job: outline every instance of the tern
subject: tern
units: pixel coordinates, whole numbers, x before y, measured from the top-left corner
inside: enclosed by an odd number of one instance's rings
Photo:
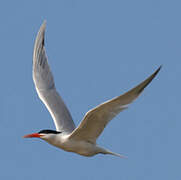
[[[96,141],[108,123],[116,116],[122,111],[126,109],[130,103],[131,103],[141,94],[144,89],[154,78],[160,70],[161,66],[150,76],[145,80],[135,87],[127,92],[121,95],[103,103],[92,109],[87,112],[84,117],[81,123],[76,128],[70,113],[56,89],[52,73],[51,72],[45,50],[44,36],[45,36],[46,21],[44,21],[40,28],[35,41],[33,56],[33,79],[38,96],[45,105],[50,113],[53,119],[57,131],[48,129],[42,130],[37,133],[29,134],[24,136],[24,138],[39,138],[47,142],[52,145],[62,149],[69,152],[73,152],[83,156],[89,157],[98,154],[109,154],[124,158],[125,156],[113,152],[98,145]]]

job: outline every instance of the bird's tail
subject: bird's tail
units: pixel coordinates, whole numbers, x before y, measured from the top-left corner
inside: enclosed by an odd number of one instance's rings
[[[105,154],[109,154],[122,158],[128,158],[126,156],[118,154],[119,153],[115,153],[103,148],[101,148],[101,152],[99,153]]]
[[[108,151],[104,154],[109,154],[122,158],[128,158],[126,156],[118,154],[119,153],[110,152],[112,151]]]

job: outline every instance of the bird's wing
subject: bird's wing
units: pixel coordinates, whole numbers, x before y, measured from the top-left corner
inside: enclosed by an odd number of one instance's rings
[[[122,111],[127,108],[127,106],[135,100],[149,83],[150,83],[160,70],[161,66],[153,73],[153,74],[144,81],[138,85],[134,88],[124,94],[103,103],[91,110],[86,113],[82,121],[79,125],[70,135],[69,139],[82,140],[88,141],[96,144],[96,140],[102,132],[107,124],[111,120]]]
[[[53,76],[50,69],[45,51],[44,42],[44,36],[45,32],[46,22],[44,22],[40,28],[40,29],[37,35],[34,47],[33,60],[33,78],[36,89],[39,97],[45,105],[49,111],[54,121],[56,128],[56,130],[70,133],[71,132],[75,129],[75,126],[71,116],[66,106],[56,90],[54,82]]]

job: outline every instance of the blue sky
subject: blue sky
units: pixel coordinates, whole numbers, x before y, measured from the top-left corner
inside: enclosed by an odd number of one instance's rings
[[[181,89],[180,81],[181,51],[181,1],[172,0],[128,0],[120,1],[94,0],[90,1],[84,0],[62,0],[46,1],[34,0],[28,1],[18,0],[14,1],[2,0],[0,4],[0,63],[1,67],[0,76],[1,83],[0,124],[0,135],[1,139],[0,152],[0,179],[24,179],[28,180],[37,179],[43,180],[56,179],[79,179],[96,180],[101,179],[108,180],[112,179],[137,180],[144,179],[148,180],[157,179],[172,180],[180,179],[181,145],[180,141],[181,133],[180,107]],[[163,63],[163,67],[158,75],[137,100],[131,105],[129,109],[121,113],[108,125],[98,141],[99,144],[115,152],[126,155],[129,159],[122,159],[111,156],[98,155],[91,158],[82,157],[78,155],[60,150],[38,139],[23,139],[22,136],[28,133],[36,132],[42,129],[54,129],[54,124],[47,110],[37,96],[32,79],[32,56],[34,41],[40,26],[44,19],[47,19],[46,41],[46,49],[50,64],[55,80],[57,88],[70,110],[77,126],[87,111],[95,106],[128,90],[146,78]]]

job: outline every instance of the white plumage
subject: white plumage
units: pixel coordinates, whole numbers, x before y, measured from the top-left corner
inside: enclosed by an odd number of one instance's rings
[[[96,144],[96,140],[109,122],[111,120],[122,111],[127,108],[129,104],[133,102],[140,94],[149,83],[150,83],[160,70],[161,66],[149,77],[144,81],[134,88],[124,94],[103,103],[89,111],[85,115],[82,121],[76,129],[75,125],[72,119],[71,115],[63,101],[56,90],[54,81],[53,76],[50,69],[45,51],[44,42],[44,38],[45,32],[46,22],[44,22],[41,27],[39,31],[35,42],[33,58],[33,78],[37,92],[40,98],[43,102],[49,111],[54,121],[55,125],[57,131],[49,130],[43,130],[38,133],[30,134],[23,137],[38,137],[44,140],[53,145],[63,149],[66,151],[74,152],[86,156],[92,156],[99,153],[117,155],[115,156],[123,157],[123,156],[105,149],[101,147]]]

